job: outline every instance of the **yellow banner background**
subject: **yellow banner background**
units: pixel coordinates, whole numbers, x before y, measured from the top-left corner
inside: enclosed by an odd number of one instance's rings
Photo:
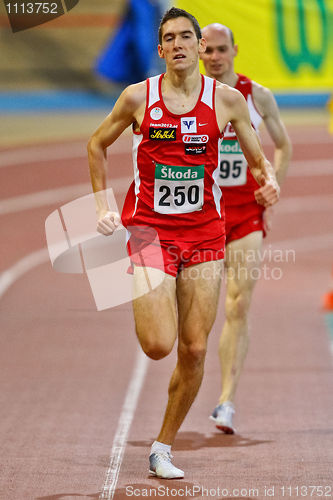
[[[201,27],[214,22],[219,22],[231,28],[235,37],[235,42],[239,47],[239,52],[235,60],[235,69],[275,91],[282,91],[291,90],[332,92],[333,87],[333,0],[191,0],[176,0],[175,5],[188,11],[196,17]]]

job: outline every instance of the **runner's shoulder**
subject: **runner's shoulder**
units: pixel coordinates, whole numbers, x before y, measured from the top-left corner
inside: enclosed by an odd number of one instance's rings
[[[146,80],[138,83],[130,85],[123,91],[120,97],[124,105],[131,109],[136,109],[142,105],[146,100],[146,90],[147,92]]]
[[[252,94],[255,104],[258,108],[261,114],[264,115],[271,109],[271,107],[276,105],[274,96],[270,89],[267,88],[252,80]]]
[[[216,97],[217,101],[229,107],[233,107],[238,105],[242,105],[243,101],[245,104],[245,100],[242,94],[236,89],[220,82],[217,82],[216,89]]]

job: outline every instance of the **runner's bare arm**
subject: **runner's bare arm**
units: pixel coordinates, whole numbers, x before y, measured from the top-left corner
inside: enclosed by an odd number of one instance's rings
[[[292,152],[292,146],[288,134],[280,116],[279,110],[272,92],[268,89],[254,82],[252,86],[254,102],[263,119],[268,132],[275,146],[274,157],[274,165],[275,173],[280,187],[286,175]]]
[[[265,207],[270,206],[277,202],[279,198],[279,187],[274,173],[274,169],[263,153],[260,142],[256,133],[251,125],[247,104],[241,93],[236,90],[225,85],[218,85],[216,91],[216,111],[218,123],[221,131],[229,120],[230,121],[237,135],[242,150],[247,160],[251,172],[261,188],[255,192],[255,197],[257,202]]]
[[[95,195],[97,215],[98,221],[97,230],[103,234],[108,235],[113,233],[120,221],[119,213],[111,212],[108,204],[105,192],[106,187],[107,165],[107,157],[106,150],[121,134],[127,127],[139,120],[140,110],[145,101],[145,94],[146,90],[145,81],[138,84],[132,85],[125,89],[117,101],[111,113],[105,119],[91,137],[88,144],[88,154],[91,182]]]

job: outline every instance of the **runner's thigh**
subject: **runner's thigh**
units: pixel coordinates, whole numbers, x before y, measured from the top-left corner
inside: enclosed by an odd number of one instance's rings
[[[167,343],[173,343],[177,335],[176,289],[176,278],[163,272],[162,270],[146,267],[134,266],[133,308],[137,333],[139,337],[153,336],[155,340],[163,340]]]
[[[223,260],[216,260],[202,263],[185,268],[180,274],[177,279],[177,298],[178,310],[179,332],[180,337],[185,341],[190,341],[200,339],[205,341],[210,331],[215,320],[220,288],[221,276],[223,268]]]

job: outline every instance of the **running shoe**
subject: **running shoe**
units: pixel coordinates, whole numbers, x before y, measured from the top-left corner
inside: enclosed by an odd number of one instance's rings
[[[235,434],[236,430],[233,425],[232,420],[235,411],[233,403],[228,401],[217,406],[214,410],[212,414],[209,418],[215,422],[217,428],[227,434]]]
[[[163,451],[159,451],[152,453],[149,457],[149,465],[150,465],[149,469],[149,473],[160,478],[168,479],[183,478],[184,476],[184,472],[174,466],[171,462],[171,460],[173,457],[170,453]]]

